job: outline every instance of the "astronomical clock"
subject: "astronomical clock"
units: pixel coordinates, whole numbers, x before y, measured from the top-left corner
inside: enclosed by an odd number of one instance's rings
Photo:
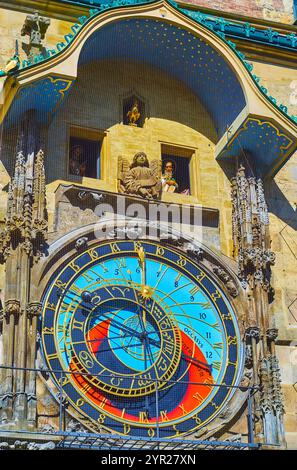
[[[42,353],[57,389],[61,389],[75,415],[92,428],[98,426],[105,431],[134,436],[153,437],[157,434],[165,438],[190,434],[214,420],[231,399],[242,372],[242,355],[240,332],[235,313],[225,293],[205,267],[177,248],[149,240],[105,240],[69,259],[53,273],[44,292],[41,329],[42,337]]]
[[[52,447],[137,448],[140,439],[146,449],[158,447],[183,449],[213,447],[255,448],[265,445],[286,447],[285,425],[291,442],[296,438],[293,404],[296,400],[294,368],[296,289],[293,280],[297,270],[289,239],[293,239],[296,216],[294,202],[282,188],[284,181],[291,189],[296,184],[288,164],[297,147],[297,120],[285,103],[281,105],[267,90],[272,64],[290,68],[283,72],[289,90],[296,77],[288,78],[297,40],[289,26],[272,29],[269,21],[246,23],[243,17],[229,18],[172,0],[95,0],[40,2],[10,0],[0,16],[12,35],[2,49],[10,54],[16,37],[26,36],[27,43],[16,44],[14,57],[4,56],[0,68],[1,135],[0,170],[0,448],[12,448],[12,430],[19,449],[19,440],[35,439],[33,448],[40,448],[44,440]],[[256,73],[263,73],[263,85],[243,53],[254,60]],[[39,12],[29,12],[33,4],[41,4]],[[281,385],[281,366],[286,380]],[[255,42],[263,44],[256,54]]]

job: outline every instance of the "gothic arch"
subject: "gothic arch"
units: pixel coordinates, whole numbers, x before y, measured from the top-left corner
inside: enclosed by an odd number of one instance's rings
[[[166,0],[156,2],[140,5],[127,5],[93,14],[82,26],[74,25],[72,30],[76,34],[67,35],[69,44],[60,43],[60,52],[40,63],[20,70],[15,78],[9,77],[4,86],[5,101],[2,115],[5,119],[6,126],[12,126],[28,108],[36,108],[41,122],[48,123],[63,102],[76,79],[79,65],[89,60],[112,57],[117,53],[124,57],[143,60],[161,68],[184,82],[196,92],[216,124],[218,139],[215,155],[218,160],[233,162],[235,157],[244,149],[250,154],[259,176],[274,175],[297,148],[296,127],[260,89],[247,69],[247,65],[233,49],[231,45],[215,32],[195,21]],[[143,44],[138,38],[134,39],[136,31],[140,31],[143,26]],[[161,29],[167,29],[167,35],[162,39]],[[50,92],[51,100],[44,93],[45,88]],[[158,54],[151,54],[156,45],[158,49]],[[186,47],[185,42],[193,42],[193,46]],[[126,29],[125,41],[120,40]],[[272,138],[276,146],[268,145]],[[176,58],[180,63],[171,60]]]

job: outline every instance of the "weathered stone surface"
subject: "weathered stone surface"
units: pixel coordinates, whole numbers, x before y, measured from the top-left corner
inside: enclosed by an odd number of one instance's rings
[[[214,1],[210,3],[208,0],[188,0],[188,3],[192,3],[198,6],[224,11],[232,13],[236,13],[241,16],[246,16],[284,23],[292,24],[294,20],[293,13],[293,0],[252,0],[248,1],[244,0],[228,0],[223,2],[219,1]]]

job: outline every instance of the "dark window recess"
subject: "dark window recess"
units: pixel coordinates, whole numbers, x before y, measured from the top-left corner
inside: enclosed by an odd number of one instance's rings
[[[73,176],[77,176],[95,178],[100,178],[100,158],[101,142],[99,141],[90,140],[77,137],[70,137],[69,154],[69,174]]]
[[[181,193],[188,195],[190,195],[190,158],[186,157],[182,157],[163,153],[162,156],[162,172],[163,190],[170,192]],[[170,176],[168,176],[172,170],[172,181],[176,183],[176,185],[168,183],[166,187],[166,179],[170,182]]]
[[[144,123],[145,117],[145,105],[143,101],[139,99],[136,95],[133,95],[123,100],[123,123],[126,125],[133,125],[138,127],[142,127]]]

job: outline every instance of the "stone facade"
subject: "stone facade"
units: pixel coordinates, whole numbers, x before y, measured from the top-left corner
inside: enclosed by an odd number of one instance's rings
[[[22,60],[26,60],[26,55],[21,46],[22,42],[28,43],[28,37],[21,36],[21,32],[27,13],[21,12],[22,11],[16,12],[11,10],[0,8],[0,35],[2,39],[0,49],[0,68],[3,68],[7,60],[14,55],[15,49],[15,41],[18,39],[20,56]],[[46,43],[48,48],[54,47],[60,38],[67,34],[71,25],[71,22],[61,20],[53,18],[51,18],[51,23],[46,38]]]
[[[229,0],[223,3],[219,1],[210,2],[206,0],[191,0],[187,3],[192,3],[200,7],[209,8],[220,11],[224,11],[229,13],[272,21],[283,23],[291,24],[294,22],[293,7],[293,0],[252,0],[248,2],[244,0]]]

